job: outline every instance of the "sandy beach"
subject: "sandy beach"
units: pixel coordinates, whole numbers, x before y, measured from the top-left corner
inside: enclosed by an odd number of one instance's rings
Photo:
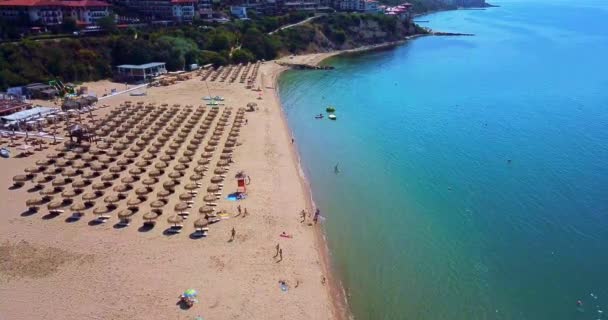
[[[300,212],[305,208],[310,215],[313,209],[309,190],[299,167],[299,161],[274,87],[275,79],[284,69],[272,61],[260,66],[257,86],[264,88],[261,93],[248,89],[240,82],[201,81],[199,76],[165,87],[148,88],[146,96],[117,95],[98,102],[110,106],[94,111],[99,119],[117,112],[126,101],[172,105],[179,104],[177,115],[188,121],[193,113],[184,112],[186,105],[193,105],[192,110],[204,109],[206,117],[211,107],[197,108],[205,103],[201,97],[208,95],[225,97],[224,106],[218,107],[219,115],[236,124],[235,112],[251,102],[257,103],[257,111],[244,113],[246,121],[240,128],[232,159],[216,209],[226,211],[225,219],[209,225],[207,237],[191,239],[199,209],[206,204],[201,200],[205,191],[194,197],[189,216],[179,234],[169,236],[165,231],[172,226],[167,220],[185,192],[183,184],[177,186],[152,230],[142,230],[143,216],[162,189],[173,166],[177,168],[179,153],[169,162],[166,171],[151,188],[127,227],[117,227],[117,212],[125,211],[127,199],[135,197],[133,190],[143,189],[142,180],[133,183],[133,187],[108,215],[107,223],[97,224],[91,209],[78,221],[68,223],[71,212],[69,207],[57,216],[49,217],[47,207],[42,205],[37,213],[27,212],[26,200],[39,196],[30,183],[11,191],[12,178],[56,151],[54,146],[25,158],[2,159],[4,166],[0,173],[0,186],[4,208],[0,223],[0,318],[13,319],[43,318],[78,319],[150,319],[192,319],[199,316],[209,319],[342,319],[348,314],[340,291],[328,271],[327,253],[319,226],[300,222]],[[230,201],[224,198],[237,189],[235,173],[242,170],[251,177],[246,200]],[[191,309],[181,309],[177,297],[188,288],[199,290],[198,301]],[[211,179],[220,150],[213,152],[208,172],[203,173],[202,189],[211,186]],[[113,188],[130,174],[125,170],[117,175],[105,195],[113,194]],[[196,164],[192,163],[181,172],[184,182],[195,173]],[[308,63],[318,62],[331,54],[297,57]],[[85,84],[90,88],[112,88],[113,83]],[[247,209],[249,215],[237,214],[237,205]],[[282,260],[275,256],[277,243],[282,250]],[[185,140],[191,142],[194,132],[186,131]],[[191,159],[196,162],[205,143]],[[168,149],[166,144],[158,149],[159,156]],[[95,201],[96,208],[104,205],[101,198]],[[181,124],[174,122],[163,124],[165,128]],[[282,290],[279,281],[286,281],[286,290]],[[233,107],[230,114],[223,113],[227,107]],[[292,238],[280,237],[282,232],[289,234]],[[230,241],[233,227],[237,235]],[[202,124],[204,117],[192,123]],[[185,144],[176,150],[185,152]],[[220,143],[229,135],[225,131]],[[93,191],[88,185],[83,192]],[[213,120],[212,128],[219,122]]]

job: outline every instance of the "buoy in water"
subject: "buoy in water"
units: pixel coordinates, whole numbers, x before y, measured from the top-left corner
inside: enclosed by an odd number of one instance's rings
[[[336,115],[332,114],[328,115],[328,118],[331,120],[336,120],[337,119]]]

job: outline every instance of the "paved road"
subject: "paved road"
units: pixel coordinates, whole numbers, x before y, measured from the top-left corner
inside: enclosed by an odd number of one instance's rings
[[[289,29],[290,28],[307,23],[315,19],[325,15],[326,14],[319,14],[314,16],[313,16],[299,22],[281,27],[275,30],[268,33],[268,35],[271,35],[281,30]]]

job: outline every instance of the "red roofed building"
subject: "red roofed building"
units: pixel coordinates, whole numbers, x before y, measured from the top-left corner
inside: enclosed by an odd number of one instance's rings
[[[14,20],[23,19],[27,19],[31,22],[37,23],[38,22],[44,25],[57,25],[62,23],[65,17],[70,17],[76,20],[80,24],[86,25],[95,23],[98,19],[109,15],[109,9],[110,5],[106,2],[98,0],[0,0],[0,19]]]

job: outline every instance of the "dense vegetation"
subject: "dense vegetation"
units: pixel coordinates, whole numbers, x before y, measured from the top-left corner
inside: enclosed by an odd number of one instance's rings
[[[317,19],[312,23],[268,35],[272,31],[282,25],[303,19],[307,16],[301,14],[278,17],[268,17],[212,26],[194,24],[177,27],[115,31],[103,36],[40,41],[26,40],[0,45],[0,89],[35,82],[46,82],[51,79],[58,78],[64,81],[87,81],[112,77],[112,66],[123,64],[139,64],[155,61],[165,61],[169,70],[182,70],[195,63],[202,65],[210,63],[217,65],[273,59],[280,55],[345,48],[400,39],[417,30],[393,17],[380,15],[346,14],[336,14]]]

